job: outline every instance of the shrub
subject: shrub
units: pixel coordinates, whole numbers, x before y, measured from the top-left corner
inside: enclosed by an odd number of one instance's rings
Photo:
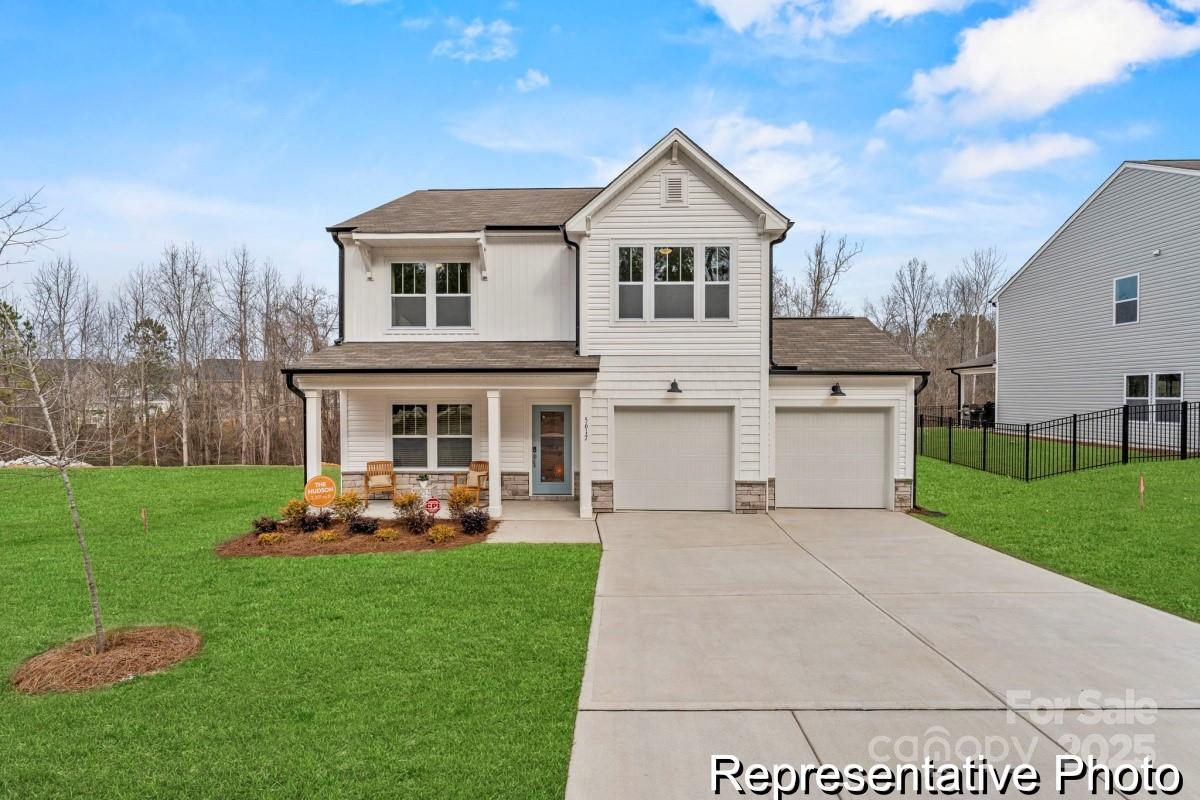
[[[337,495],[331,503],[331,510],[334,517],[341,521],[348,522],[362,515],[366,508],[366,501],[354,490]]]
[[[391,541],[400,537],[400,532],[398,529],[391,527],[385,527],[379,529],[373,534],[376,539],[384,541]]]
[[[405,514],[418,509],[421,503],[421,495],[415,491],[404,491],[393,498],[393,505],[397,516],[402,516]]]
[[[321,530],[314,533],[310,536],[310,539],[315,542],[322,543],[332,542],[340,540],[343,537],[338,532],[330,530]]]
[[[459,519],[465,511],[472,507],[476,499],[476,490],[465,486],[454,486],[449,490],[447,503],[451,517],[455,519]]]
[[[374,534],[379,527],[380,522],[377,518],[362,516],[356,516],[347,523],[347,529],[350,534]]]
[[[446,523],[439,523],[432,526],[427,533],[427,537],[430,542],[435,544],[445,542],[454,538],[458,532],[454,526]]]
[[[308,505],[302,500],[293,498],[289,500],[281,510],[281,515],[286,523],[290,526],[297,527],[299,522],[308,512]]]
[[[402,524],[414,535],[423,535],[434,525],[434,517],[422,508],[418,508],[403,516],[401,520]]]
[[[317,526],[320,530],[326,530],[332,527],[335,521],[333,514],[327,509],[322,509],[314,514]]]
[[[268,533],[275,532],[279,526],[279,522],[274,517],[268,516],[263,516],[253,521],[252,526],[256,533]]]
[[[486,510],[479,508],[471,508],[463,512],[459,519],[463,533],[470,535],[478,535],[486,532],[490,521],[490,516]]]
[[[260,533],[257,537],[258,543],[266,545],[274,545],[284,540],[284,534],[280,532],[268,532],[266,533]]]
[[[297,520],[294,525],[299,531],[307,533],[314,531],[321,527],[319,515],[310,513],[304,515]]]

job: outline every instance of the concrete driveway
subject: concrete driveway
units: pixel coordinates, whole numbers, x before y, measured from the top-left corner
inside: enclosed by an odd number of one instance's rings
[[[1111,763],[1140,763],[1143,748],[1183,770],[1185,796],[1200,797],[1200,625],[1135,604],[964,540],[905,515],[886,512],[798,510],[759,515],[665,513],[601,515],[597,523],[604,548],[568,784],[567,798],[709,798],[710,759],[713,754],[735,754],[746,763],[868,763],[880,761],[957,761],[979,751],[995,764],[1031,761],[1050,784],[1056,754],[1081,749]],[[1128,709],[1105,717],[1090,709],[1098,705]]]

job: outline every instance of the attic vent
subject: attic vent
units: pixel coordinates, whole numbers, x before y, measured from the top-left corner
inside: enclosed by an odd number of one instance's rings
[[[662,179],[662,193],[661,202],[663,206],[685,206],[687,202],[687,193],[686,174],[680,173],[664,173]]]

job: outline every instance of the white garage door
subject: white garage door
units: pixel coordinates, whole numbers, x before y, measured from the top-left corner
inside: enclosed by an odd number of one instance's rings
[[[614,488],[614,509],[622,510],[730,510],[732,506],[732,415],[729,409],[692,408],[665,409],[649,408],[618,408],[615,415]]]
[[[887,413],[881,410],[853,410],[779,409],[775,417],[775,494],[777,507],[864,508],[885,508],[889,507],[888,454],[891,445]]]

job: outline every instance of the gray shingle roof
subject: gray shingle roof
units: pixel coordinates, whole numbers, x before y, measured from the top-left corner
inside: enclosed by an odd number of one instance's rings
[[[901,372],[924,373],[925,368],[864,317],[828,317],[824,318],[777,318],[773,320],[774,341],[773,354],[775,366],[783,368],[796,368],[797,373],[812,372]]]
[[[415,191],[331,227],[331,229],[352,229],[366,233],[424,233],[478,231],[489,226],[540,226],[551,227],[561,225],[598,193],[600,187],[572,188],[436,189]]]
[[[948,367],[947,370],[963,369],[981,367],[994,366],[996,361],[995,352],[990,352]]]
[[[1156,160],[1152,160],[1134,161],[1134,163],[1194,170],[1200,171],[1200,160],[1186,159],[1173,160],[1167,159],[1160,159]]]
[[[304,373],[387,372],[555,371],[598,371],[600,358],[576,356],[573,341],[537,341],[502,342],[496,341],[424,342],[347,342],[320,350],[287,367],[284,371]]]

